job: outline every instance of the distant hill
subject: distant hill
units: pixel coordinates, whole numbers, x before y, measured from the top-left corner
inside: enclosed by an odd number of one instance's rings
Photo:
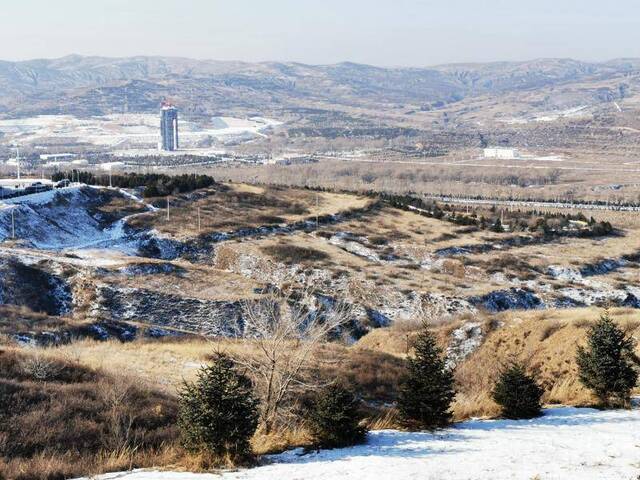
[[[408,104],[426,110],[435,109],[467,99],[489,95],[494,96],[581,84],[579,98],[572,98],[562,106],[569,107],[587,101],[608,101],[623,97],[628,89],[637,84],[640,71],[640,59],[623,59],[600,63],[589,63],[566,59],[542,59],[523,62],[442,65],[428,68],[384,68],[351,63],[328,65],[312,65],[270,62],[260,63],[227,62],[167,57],[104,58],[73,55],[57,59],[14,62],[0,61],[0,116],[17,116],[50,113],[70,113],[78,115],[95,115],[126,111],[154,111],[162,99],[169,98],[179,102],[183,110],[193,115],[208,115],[231,109],[240,109],[260,111],[293,110],[314,104],[375,108],[387,106]]]

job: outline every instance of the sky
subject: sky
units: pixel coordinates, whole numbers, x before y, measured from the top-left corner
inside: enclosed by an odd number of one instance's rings
[[[313,64],[324,64],[348,61],[384,66],[425,66],[445,63],[520,60],[547,57],[569,57],[581,60],[596,61],[622,57],[640,57],[640,0],[255,0],[2,0],[2,26],[0,30],[0,60],[15,60],[61,57],[70,54],[109,56],[157,55],[223,60],[260,61],[295,61]]]

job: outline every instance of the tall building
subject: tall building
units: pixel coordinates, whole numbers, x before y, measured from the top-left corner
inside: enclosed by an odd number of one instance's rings
[[[178,111],[175,106],[168,104],[163,104],[161,111],[161,149],[167,151],[173,151],[179,149],[178,132]]]

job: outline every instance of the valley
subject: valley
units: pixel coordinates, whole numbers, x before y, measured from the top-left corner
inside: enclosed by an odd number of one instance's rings
[[[630,342],[624,358],[634,376],[640,351],[640,165],[640,63],[633,59],[596,62],[551,59],[411,68],[376,67],[352,63],[313,65],[290,62],[220,62],[169,57],[108,58],[73,56],[50,60],[0,62],[0,171],[3,177],[0,208],[0,480],[83,478],[209,478],[212,471],[224,478],[297,478],[419,476],[427,469],[431,478],[490,479],[630,478],[637,473],[637,382],[611,401],[587,385],[579,355],[601,327]],[[224,404],[222,419],[255,401],[256,422],[242,443],[246,457],[234,457],[228,444],[220,451],[190,451],[185,444],[185,393],[200,381],[236,379],[236,387],[249,389],[245,402]],[[442,418],[425,424],[407,422],[407,382],[419,355],[434,363],[418,380],[444,374]],[[320,396],[345,401],[362,445],[320,443],[315,418]],[[530,416],[509,417],[494,392],[510,365],[522,365],[519,381],[530,382],[537,410]],[[180,110],[179,120],[162,129],[165,112]],[[423,384],[426,409],[439,402]],[[251,419],[251,411],[235,418],[236,425]],[[220,399],[212,388],[200,400]],[[346,390],[325,396],[330,386]],[[611,406],[627,408],[613,411],[593,409]],[[213,434],[235,431],[221,426]]]

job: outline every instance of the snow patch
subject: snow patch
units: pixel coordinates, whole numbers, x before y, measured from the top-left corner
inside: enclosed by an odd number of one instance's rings
[[[482,343],[483,339],[482,324],[479,322],[467,322],[452,332],[450,342],[447,351],[447,363],[451,366],[455,366],[476,350]]]
[[[546,410],[543,417],[530,420],[471,420],[437,432],[403,432],[390,430],[370,432],[367,444],[348,448],[322,451],[305,455],[298,449],[269,457],[270,464],[251,469],[224,473],[220,475],[136,470],[129,473],[114,473],[101,476],[97,480],[274,480],[377,479],[476,480],[507,480],[540,478],[546,480],[634,480],[640,475],[637,446],[640,442],[640,410],[604,411],[563,407]]]

